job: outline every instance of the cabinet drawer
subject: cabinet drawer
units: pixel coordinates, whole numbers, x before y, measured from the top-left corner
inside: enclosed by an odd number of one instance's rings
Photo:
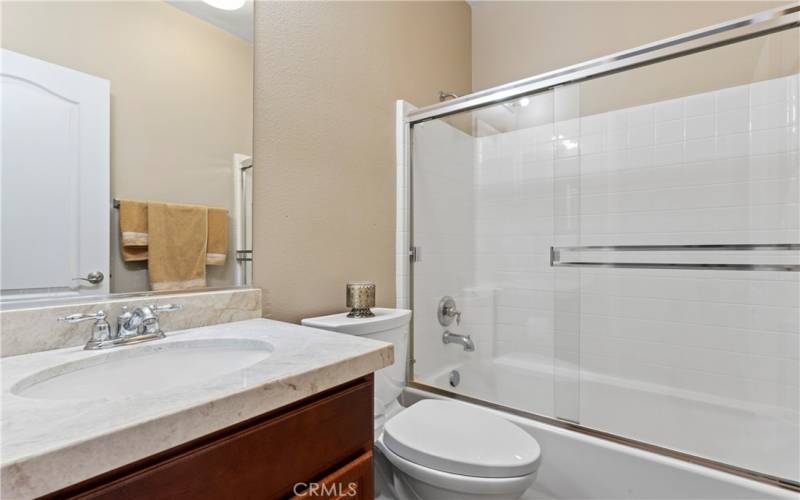
[[[260,499],[284,498],[292,496],[295,483],[309,481],[323,476],[371,450],[373,437],[373,389],[371,376],[342,387],[331,394],[281,413],[275,412],[251,420],[252,425],[242,424],[215,434],[181,446],[177,454],[161,453],[156,462],[145,460],[51,495],[54,499],[64,497],[119,500],[132,499],[215,499]]]
[[[315,499],[324,500],[373,500],[374,496],[372,452],[370,451],[319,481],[309,484],[307,488],[295,497],[291,500]]]

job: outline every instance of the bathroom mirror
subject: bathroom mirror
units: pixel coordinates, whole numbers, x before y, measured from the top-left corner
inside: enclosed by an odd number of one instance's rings
[[[252,260],[251,248],[253,73],[253,0],[157,1],[3,1],[0,6],[2,59],[2,199],[0,302],[7,304],[113,294],[249,286]]]

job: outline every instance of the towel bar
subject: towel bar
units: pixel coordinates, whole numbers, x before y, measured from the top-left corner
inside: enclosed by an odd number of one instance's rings
[[[800,244],[701,244],[699,245],[644,245],[578,246],[550,247],[550,267],[580,267],[603,268],[642,269],[720,270],[755,271],[777,271],[800,272],[800,264],[738,264],[704,263],[611,262],[581,261],[561,261],[561,253],[586,251],[595,252],[638,252],[657,251],[661,252],[682,251],[800,251]]]

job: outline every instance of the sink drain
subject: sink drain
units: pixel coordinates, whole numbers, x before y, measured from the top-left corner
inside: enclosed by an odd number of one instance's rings
[[[460,374],[457,370],[453,370],[450,372],[449,379],[449,383],[451,387],[456,387],[459,385],[460,381]]]

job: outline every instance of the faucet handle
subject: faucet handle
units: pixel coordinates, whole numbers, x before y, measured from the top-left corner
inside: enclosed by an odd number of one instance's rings
[[[170,303],[161,305],[153,304],[145,308],[151,317],[149,317],[144,319],[143,324],[145,333],[163,335],[159,322],[159,314],[166,312],[175,312],[183,309],[183,304],[168,304]]]
[[[57,318],[60,321],[64,321],[70,323],[77,323],[85,321],[94,320],[95,322],[92,328],[92,336],[83,349],[91,350],[99,348],[112,337],[110,325],[106,319],[107,313],[100,309],[96,314],[83,314],[79,313]]]
[[[154,304],[150,306],[151,310],[155,313],[168,312],[173,312],[182,310],[185,307],[181,304],[168,304],[158,305]]]
[[[107,318],[107,314],[104,310],[100,310],[93,314],[86,314],[78,313],[70,315],[57,318],[58,321],[62,321],[70,323],[77,323],[85,321],[93,320],[98,321],[103,321]]]

